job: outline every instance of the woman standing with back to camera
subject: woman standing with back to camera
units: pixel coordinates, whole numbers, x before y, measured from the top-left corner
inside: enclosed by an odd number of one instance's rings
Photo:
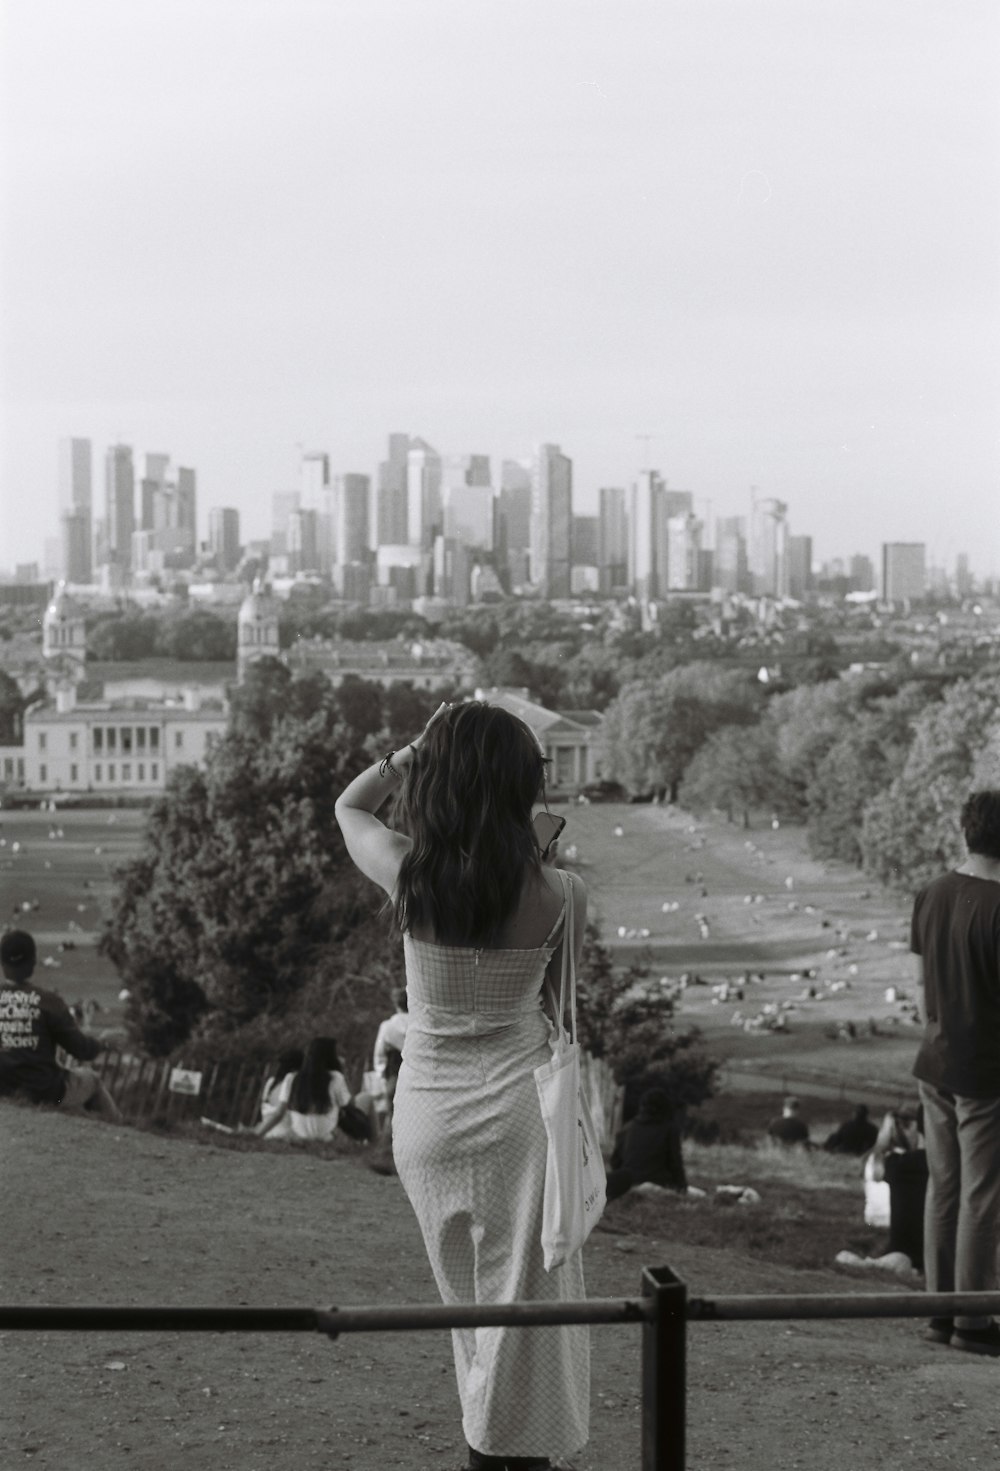
[[[542,1265],[541,1226],[547,1143],[533,1073],[550,1058],[549,1024],[541,1003],[546,971],[560,975],[566,886],[572,884],[575,912],[574,954],[581,955],[587,896],[580,879],[543,865],[532,827],[532,807],[543,797],[544,757],[530,728],[503,708],[474,701],[440,708],[419,738],[359,775],[339,797],[335,810],[350,854],[358,868],[388,893],[404,943],[410,1020],[395,1102],[394,1155],[399,1177],[415,1211],[442,1299],[448,1304],[577,1299],[585,1295],[580,1255],[547,1273]],[[586,1326],[454,1330],[453,1345],[470,1471],[532,1471],[580,1448],[589,1436],[589,1335]],[[395,795],[398,832],[375,814]]]

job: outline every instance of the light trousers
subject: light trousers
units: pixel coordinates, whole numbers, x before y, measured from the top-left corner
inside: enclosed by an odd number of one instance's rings
[[[929,1171],[924,1218],[924,1248],[926,1287],[929,1292],[994,1291],[998,1285],[998,1252],[1000,1248],[1000,1098],[970,1098],[943,1091],[921,1081],[918,1086],[923,1106],[923,1127]],[[989,1317],[957,1315],[954,1322],[959,1330],[988,1327]]]

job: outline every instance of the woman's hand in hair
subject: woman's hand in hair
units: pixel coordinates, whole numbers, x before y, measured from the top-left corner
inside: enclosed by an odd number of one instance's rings
[[[428,720],[422,732],[412,741],[407,749],[414,750],[419,746],[431,725],[446,711],[451,708],[449,702],[442,702]]]

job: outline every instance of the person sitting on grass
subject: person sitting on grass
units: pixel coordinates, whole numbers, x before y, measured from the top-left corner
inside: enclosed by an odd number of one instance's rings
[[[335,1038],[320,1036],[312,1039],[306,1047],[301,1068],[293,1074],[286,1098],[278,1106],[269,1119],[262,1120],[252,1131],[260,1138],[274,1133],[284,1120],[288,1120],[288,1138],[294,1141],[309,1140],[331,1141],[339,1125],[353,1136],[371,1137],[371,1098],[363,1093],[353,1099],[337,1052]]]
[[[823,1145],[825,1151],[861,1156],[870,1150],[875,1146],[879,1128],[868,1118],[868,1107],[864,1104],[858,1104],[852,1117],[841,1124],[828,1136]]]
[[[772,1120],[768,1125],[767,1132],[770,1138],[785,1146],[803,1145],[808,1148],[810,1144],[808,1127],[799,1115],[799,1104],[796,1098],[788,1097],[784,1099],[781,1116]]]
[[[650,1087],[643,1092],[636,1117],[619,1132],[610,1161],[611,1167],[607,1177],[607,1199],[611,1201],[632,1190],[645,1194],[654,1194],[664,1190],[687,1191],[687,1183],[682,1154],[680,1130],[669,1094],[661,1087]]]
[[[104,1049],[101,1040],[81,1032],[64,1000],[56,993],[30,984],[38,955],[34,939],[28,931],[14,929],[0,937],[0,1079],[0,1095],[19,1095],[33,1102],[91,1111],[115,1122],[122,1122],[121,1112],[98,1075],[90,1068],[61,1068],[56,1059],[57,1047],[84,1062],[92,1060]]]
[[[262,1124],[270,1124],[281,1105],[287,1103],[295,1075],[302,1067],[304,1060],[303,1048],[298,1047],[285,1050],[276,1060],[274,1074],[266,1079],[262,1092],[260,1110]],[[291,1135],[291,1124],[286,1110],[280,1121],[275,1121],[269,1131],[270,1137],[288,1139]]]

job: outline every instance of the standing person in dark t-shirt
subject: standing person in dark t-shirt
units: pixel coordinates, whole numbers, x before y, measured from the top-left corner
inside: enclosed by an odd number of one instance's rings
[[[90,1068],[64,1069],[56,1061],[57,1046],[82,1061],[92,1060],[102,1049],[102,1042],[79,1031],[65,1002],[55,993],[30,984],[36,961],[35,939],[26,931],[13,930],[0,937],[0,966],[3,976],[0,982],[0,1096],[16,1094],[36,1102],[88,1108],[120,1123],[122,1115],[98,1076]]]
[[[914,1067],[922,1102],[929,1177],[925,1206],[924,1249],[927,1290],[933,1292],[996,1290],[1000,1238],[1000,790],[975,792],[965,802],[960,816],[969,856],[954,870],[932,881],[916,896],[910,936],[924,990],[925,1033]],[[972,1352],[1000,1357],[1000,1325],[988,1317],[962,1316],[931,1319],[927,1338]]]

